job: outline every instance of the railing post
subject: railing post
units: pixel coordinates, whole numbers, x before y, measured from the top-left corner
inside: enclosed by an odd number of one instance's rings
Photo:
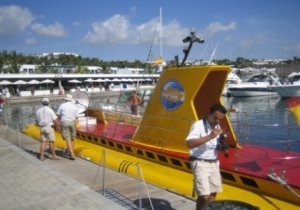
[[[17,144],[19,148],[23,148],[22,147],[20,139],[19,130],[19,125],[17,122]]]
[[[105,161],[106,151],[104,148],[102,154],[100,161],[100,165],[103,161],[102,168],[103,166],[102,181],[102,188],[103,196],[105,196],[105,167],[106,169]]]
[[[290,118],[291,115],[289,115],[288,118],[288,127],[287,125],[288,129],[288,133],[287,146],[287,151],[290,151],[290,146],[291,134],[291,130],[292,128],[290,126],[290,120],[291,116]]]
[[[141,176],[140,165],[138,162],[137,167],[137,174],[139,178],[138,183],[138,190],[139,204],[139,209],[142,209],[142,205],[141,194]]]

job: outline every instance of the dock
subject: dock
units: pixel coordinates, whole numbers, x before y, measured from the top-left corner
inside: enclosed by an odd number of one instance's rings
[[[4,125],[0,125],[0,205],[2,209],[79,209],[90,209],[113,210],[130,209],[181,210],[188,210],[195,209],[195,202],[189,199],[166,190],[121,173],[105,168],[100,165],[78,157],[73,161],[66,158],[61,150],[55,150],[60,160],[51,160],[50,156],[44,161],[40,161],[38,157],[40,142],[25,135]]]
[[[32,96],[18,96],[9,97],[5,98],[7,104],[13,104],[28,103],[32,103],[41,102],[42,100],[42,98],[46,97],[50,99],[51,102],[59,101],[63,101],[66,95],[65,94],[63,95],[50,95]],[[113,96],[115,96],[115,97],[120,95],[120,91],[105,91],[107,92],[102,92],[88,93],[90,99],[101,98],[105,98]]]

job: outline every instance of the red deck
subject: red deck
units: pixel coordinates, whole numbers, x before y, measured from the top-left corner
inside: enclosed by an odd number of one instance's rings
[[[267,178],[268,172],[269,174],[272,169],[279,177],[282,173],[282,171],[285,171],[285,177],[289,184],[295,187],[300,188],[300,181],[299,177],[300,171],[300,154],[295,152],[287,152],[280,150],[270,148],[254,146],[255,145],[242,145],[240,149],[230,149],[228,157],[227,157],[220,153],[219,158],[223,169],[233,171],[237,171],[251,176],[255,176],[263,178]]]
[[[259,177],[263,179],[267,178],[268,173],[272,170],[278,175],[281,175],[282,171],[286,171],[285,178],[292,187],[300,188],[300,181],[299,177],[300,171],[300,154],[295,152],[286,152],[279,150],[269,148],[250,145],[242,145],[240,149],[229,149],[228,157],[224,156],[220,151],[219,156],[222,170],[235,171],[246,175]],[[136,129],[135,126],[119,123],[112,122],[107,124],[97,123],[91,124],[87,123],[88,127],[82,124],[78,130],[91,135],[113,140],[113,141],[133,145],[134,143],[130,141]],[[167,151],[163,151],[139,145],[139,148],[151,150],[155,152],[163,152],[167,155],[172,155],[180,158],[187,159],[189,154],[178,153]]]
[[[129,143],[128,139],[129,140],[133,138],[132,137],[136,129],[136,127],[132,125],[125,124],[113,122],[111,122],[107,124],[100,123],[92,124],[86,123],[89,125],[88,126],[80,124],[79,131],[91,135],[100,137],[104,137],[104,138],[113,140],[117,142]]]

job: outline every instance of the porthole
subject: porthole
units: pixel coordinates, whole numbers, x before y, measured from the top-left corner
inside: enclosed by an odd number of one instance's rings
[[[235,182],[236,181],[233,175],[229,173],[221,171],[222,178],[230,181],[234,181]]]
[[[187,168],[190,169],[191,169],[191,167],[190,162],[185,162]]]
[[[132,152],[132,148],[128,146],[125,146],[126,150],[126,151],[131,152]]]
[[[259,188],[255,181],[252,179],[251,179],[244,177],[240,177],[240,178],[243,183],[244,184],[252,187]]]
[[[168,162],[166,157],[162,155],[157,155],[158,159],[163,162],[167,162],[166,163]]]
[[[146,152],[147,157],[152,158],[150,159],[155,159],[155,158],[154,154],[150,152]]]
[[[114,147],[115,146],[113,142],[109,141],[108,142],[109,146]]]
[[[171,159],[172,163],[177,166],[180,166],[181,168],[182,165],[180,161],[176,159],[172,158]]]
[[[123,151],[123,148],[121,144],[116,144],[116,145],[118,149],[122,149]]]
[[[137,154],[143,156],[143,151],[139,149],[137,149]]]

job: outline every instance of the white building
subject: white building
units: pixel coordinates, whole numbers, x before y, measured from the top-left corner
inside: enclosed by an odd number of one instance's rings
[[[144,70],[145,69],[139,68],[123,68],[111,67],[110,69],[113,75],[114,74],[143,74]]]
[[[25,73],[23,74],[29,73],[27,74],[34,73],[38,66],[39,65],[26,64],[24,64],[20,66],[19,71],[21,73]]]
[[[85,66],[88,70],[90,74],[98,74],[102,72],[103,68],[99,66]]]

